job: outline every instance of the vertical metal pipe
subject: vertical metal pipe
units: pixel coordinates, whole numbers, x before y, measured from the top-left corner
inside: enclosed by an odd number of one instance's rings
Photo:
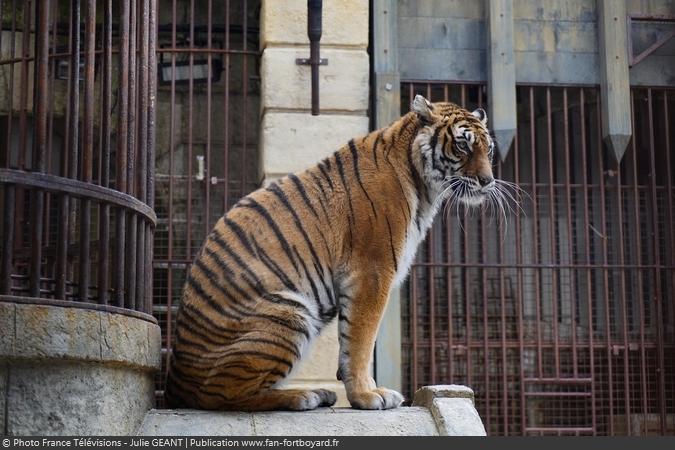
[[[49,93],[48,88],[49,64],[49,4],[36,4],[37,27],[36,48],[36,83],[34,89],[35,114],[36,116],[33,171],[44,173],[46,168],[47,122]],[[40,297],[40,287],[41,281],[44,208],[44,190],[36,189],[33,193],[33,202],[31,210],[32,217],[31,246],[30,296],[35,297]]]
[[[320,40],[322,32],[322,0],[308,0],[308,35],[310,43],[310,58],[309,62],[311,69],[311,114],[315,116],[320,114],[319,95],[319,76],[320,54]]]
[[[139,125],[138,120],[138,97],[137,93],[138,81],[138,67],[137,63],[138,55],[138,33],[140,28],[138,18],[138,0],[130,0],[129,33],[129,103],[128,114],[129,126],[127,136],[127,194],[138,196],[138,187],[137,148],[138,142],[137,138]],[[126,239],[126,254],[127,262],[125,269],[126,296],[125,301],[127,308],[136,309],[137,305],[136,290],[137,273],[138,233],[137,225],[138,219],[137,215],[133,213],[128,213],[126,223],[127,234]]]
[[[149,95],[149,55],[148,51],[149,41],[149,35],[152,31],[149,27],[149,0],[140,0],[140,46],[139,83],[138,102],[139,106],[138,117],[139,121],[138,136],[138,181],[137,198],[143,202],[147,203],[148,154],[148,121]],[[136,256],[137,260],[136,283],[136,297],[138,301],[138,310],[144,310],[147,300],[145,283],[147,270],[145,266],[146,232],[146,225],[144,219],[139,217],[137,223],[137,245]]]
[[[112,113],[111,108],[112,86],[112,45],[113,13],[112,0],[107,0],[105,4],[104,17],[103,60],[102,70],[103,74],[102,87],[102,115],[101,119],[102,147],[100,182],[102,187],[108,187],[110,183],[111,124],[110,117]],[[108,304],[109,272],[110,205],[104,202],[100,205],[99,226],[99,242],[98,283],[98,301],[102,304]]]
[[[85,27],[85,52],[84,121],[82,163],[82,182],[92,183],[93,160],[94,130],[95,53],[96,31],[96,0],[88,0]],[[90,243],[91,221],[91,200],[84,196],[81,200],[80,235],[79,280],[79,299],[84,302],[88,301],[88,292],[90,285]]]
[[[149,70],[148,75],[148,93],[149,97],[148,110],[148,134],[147,157],[148,176],[147,181],[147,204],[154,209],[155,201],[155,188],[156,120],[157,78],[157,69],[156,53],[158,4],[157,0],[150,0],[149,22],[148,57]],[[146,278],[145,282],[146,290],[146,304],[145,313],[153,314],[153,277],[154,227],[146,222],[145,253],[146,261],[144,269]]]
[[[116,189],[122,192],[127,192],[127,146],[128,142],[126,138],[129,128],[129,97],[128,93],[129,81],[129,2],[123,1],[120,5],[119,34],[118,75],[118,103],[116,177]],[[125,281],[124,277],[126,257],[125,253],[126,229],[126,213],[124,208],[118,208],[116,216],[116,238],[117,242],[114,249],[115,268],[114,272],[115,302],[117,306],[124,306],[125,291]]]

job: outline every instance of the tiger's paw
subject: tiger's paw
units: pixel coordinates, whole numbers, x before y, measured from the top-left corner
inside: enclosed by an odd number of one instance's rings
[[[385,388],[376,388],[372,390],[360,392],[353,392],[348,395],[352,407],[357,409],[374,410],[390,409],[399,407],[403,401],[403,396],[396,391]]]
[[[289,406],[289,409],[297,411],[306,411],[315,409],[320,406],[331,406],[336,402],[337,398],[334,392],[324,389],[317,389],[313,390],[303,391],[297,394]]]
[[[333,406],[337,400],[337,396],[335,392],[325,389],[316,389],[311,392],[313,392],[320,396],[320,401],[319,406],[328,407]]]

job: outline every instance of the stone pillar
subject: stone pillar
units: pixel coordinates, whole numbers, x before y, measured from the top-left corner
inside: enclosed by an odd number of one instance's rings
[[[71,302],[52,301],[50,305],[22,303],[11,303],[0,301],[0,435],[127,435],[135,432],[155,400],[155,372],[160,366],[160,329],[153,317],[116,308],[85,304],[75,308]]]
[[[296,58],[309,58],[309,41],[307,35],[307,0],[263,0],[261,14],[261,34],[262,62],[261,69],[262,119],[260,153],[261,157],[261,178],[267,183],[290,172],[297,172],[314,164],[340,147],[353,137],[365,134],[369,131],[368,109],[369,99],[369,58],[367,52],[369,21],[368,17],[369,7],[367,0],[323,1],[323,29],[321,41],[321,58],[328,59],[328,64],[320,67],[320,97],[321,115],[311,116],[310,66],[296,65]],[[336,379],[338,350],[337,327],[333,322],[324,332],[314,345],[304,363],[295,373],[287,387],[324,387],[338,391],[339,404],[347,405],[343,387]]]

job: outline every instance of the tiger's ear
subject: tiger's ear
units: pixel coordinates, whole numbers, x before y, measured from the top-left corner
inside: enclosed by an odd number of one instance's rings
[[[411,110],[417,114],[423,121],[429,122],[433,122],[433,105],[426,99],[421,95],[417,94],[414,99],[411,106]]]
[[[487,125],[487,115],[485,111],[481,108],[478,108],[472,112],[472,115],[480,120],[483,125]]]

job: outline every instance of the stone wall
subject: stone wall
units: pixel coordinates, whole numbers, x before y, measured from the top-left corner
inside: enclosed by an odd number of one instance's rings
[[[261,79],[261,117],[260,172],[265,183],[281,176],[307,168],[345,144],[352,137],[366,134],[369,130],[368,106],[369,102],[369,57],[367,52],[369,23],[369,6],[367,0],[350,0],[323,3],[323,29],[321,41],[321,58],[328,58],[328,64],[320,67],[320,99],[321,115],[311,116],[310,66],[296,66],[295,59],[309,57],[309,43],[307,35],[307,2],[303,0],[276,1],[262,0],[260,45],[262,50]],[[338,348],[336,323],[332,323],[314,345],[310,354],[289,383],[289,387],[326,387],[338,392],[339,404],[347,404],[342,383],[336,381]]]
[[[94,434],[121,435],[134,433],[148,410],[154,406],[154,371],[159,367],[160,349],[160,331],[157,325],[145,319],[96,310],[69,307],[0,302],[0,432],[4,435],[65,435]]]

